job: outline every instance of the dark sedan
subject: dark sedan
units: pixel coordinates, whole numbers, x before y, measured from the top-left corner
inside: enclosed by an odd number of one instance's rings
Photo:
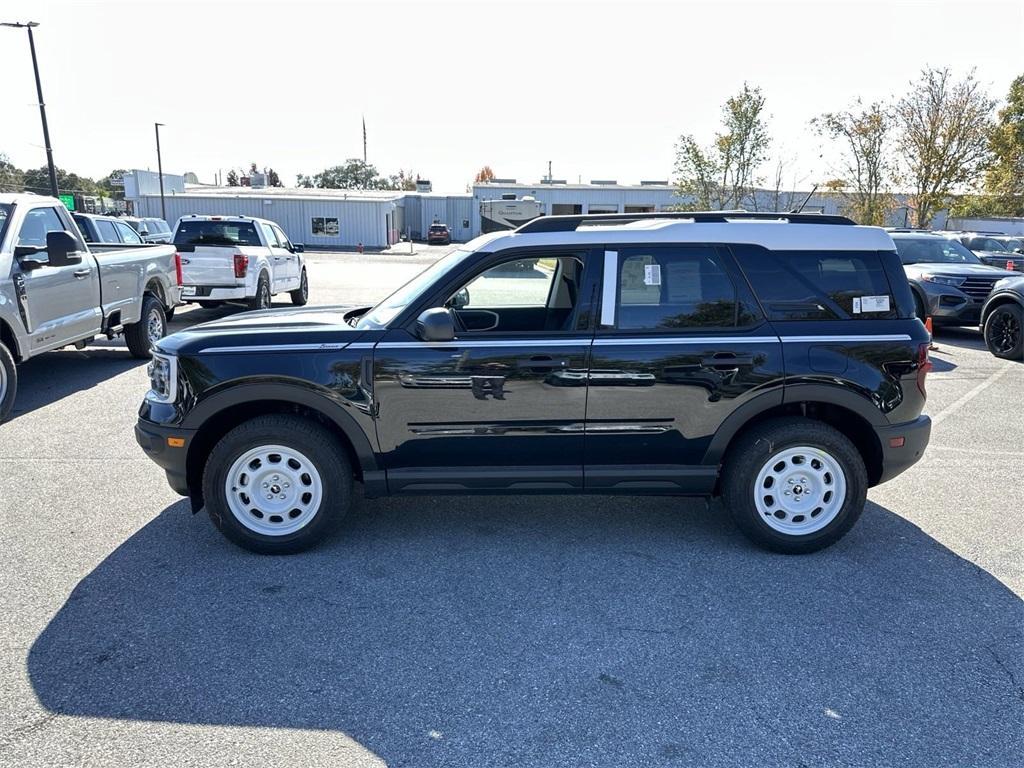
[[[1015,360],[1024,360],[1024,275],[999,281],[984,306],[982,312],[982,324],[986,346],[997,357]]]
[[[957,240],[925,232],[906,232],[890,231],[913,291],[917,315],[922,318],[931,317],[934,325],[977,326],[981,319],[981,309],[996,283],[1003,278],[1019,276],[1019,273],[986,265],[973,253]]]

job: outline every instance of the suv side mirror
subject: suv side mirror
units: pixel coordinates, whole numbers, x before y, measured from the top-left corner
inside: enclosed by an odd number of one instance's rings
[[[78,243],[74,237],[65,231],[49,231],[46,238],[46,248],[48,255],[48,264],[52,267],[61,267],[81,263],[82,259],[81,255],[78,251]]]
[[[292,243],[292,251],[296,253],[304,253],[304,245],[300,244]]]
[[[416,322],[416,332],[421,340],[431,342],[452,341],[455,336],[454,320],[450,311],[443,307],[429,308],[421,313]]]

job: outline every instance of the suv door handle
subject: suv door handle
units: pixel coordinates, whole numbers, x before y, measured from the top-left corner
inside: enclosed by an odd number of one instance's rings
[[[526,359],[521,359],[517,361],[517,367],[521,368],[542,370],[540,369],[556,369],[565,368],[568,364],[568,360],[564,359],[555,359],[550,356],[544,355],[537,355]]]
[[[725,353],[703,358],[702,357],[701,362],[702,367],[712,368],[722,370],[736,369],[741,366],[749,366],[754,364],[754,358],[750,355],[737,355]]]
[[[86,277],[91,273],[91,269],[87,268],[83,269],[77,270],[72,274],[78,279],[82,279]]]

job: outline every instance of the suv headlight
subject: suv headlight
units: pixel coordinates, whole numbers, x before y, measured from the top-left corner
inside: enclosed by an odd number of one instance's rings
[[[147,368],[150,379],[151,389],[147,396],[151,400],[168,403],[176,401],[177,391],[177,360],[176,356],[154,352]]]
[[[961,285],[965,282],[966,278],[937,274],[926,273],[921,275],[921,279],[925,281],[957,287]]]

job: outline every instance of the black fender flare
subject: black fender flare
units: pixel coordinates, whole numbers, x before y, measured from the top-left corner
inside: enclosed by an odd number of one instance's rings
[[[714,466],[721,462],[732,440],[744,427],[761,414],[785,404],[804,402],[820,402],[844,408],[856,414],[873,427],[887,426],[889,422],[864,394],[842,388],[836,385],[813,383],[796,383],[761,394],[745,403],[730,414],[720,426],[706,451],[702,464]]]
[[[1011,290],[1004,290],[997,293],[990,295],[983,306],[979,323],[979,327],[983,328],[988,317],[994,307],[1010,302],[1015,303],[1024,309],[1024,297]]]
[[[241,382],[229,386],[201,401],[189,413],[182,424],[183,428],[198,430],[211,418],[229,408],[249,402],[262,401],[276,401],[304,406],[321,414],[332,422],[347,438],[356,456],[363,474],[377,472],[379,468],[375,452],[369,438],[353,416],[347,410],[356,406],[343,399],[316,388],[295,383],[275,382]]]

